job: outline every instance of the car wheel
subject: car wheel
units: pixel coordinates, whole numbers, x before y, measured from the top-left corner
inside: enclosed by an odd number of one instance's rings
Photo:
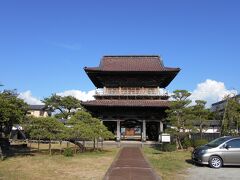
[[[223,163],[222,164],[222,159],[220,157],[216,156],[211,156],[209,160],[209,164],[211,168],[220,168],[221,167]]]

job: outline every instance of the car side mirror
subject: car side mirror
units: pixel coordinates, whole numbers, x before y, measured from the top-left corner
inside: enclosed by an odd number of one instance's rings
[[[224,148],[228,149],[232,147],[231,146],[226,144],[225,143]]]

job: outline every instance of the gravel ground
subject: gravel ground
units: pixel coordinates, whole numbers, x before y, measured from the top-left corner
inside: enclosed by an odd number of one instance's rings
[[[206,166],[200,167],[194,166],[196,167],[191,168],[187,170],[187,174],[186,180],[239,180],[240,178],[240,166],[234,167],[223,167],[219,169],[213,169]]]

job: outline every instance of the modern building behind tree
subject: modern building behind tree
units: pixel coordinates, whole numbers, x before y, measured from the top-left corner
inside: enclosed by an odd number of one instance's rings
[[[48,107],[47,107],[44,105],[29,105],[28,115],[31,115],[35,117],[46,117],[51,116],[51,112],[49,111]]]
[[[215,103],[213,103],[211,107],[211,111],[214,112],[219,119],[222,119],[224,115],[225,110],[228,100],[229,99],[224,99],[226,100],[219,101]],[[240,94],[237,95],[233,97],[230,98],[235,99],[240,103]]]

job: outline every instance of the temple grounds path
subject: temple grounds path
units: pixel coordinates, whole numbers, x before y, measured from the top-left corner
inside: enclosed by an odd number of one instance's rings
[[[156,174],[144,157],[139,147],[123,147],[120,151],[115,160],[107,172],[104,178],[106,180],[156,180],[160,179]]]

